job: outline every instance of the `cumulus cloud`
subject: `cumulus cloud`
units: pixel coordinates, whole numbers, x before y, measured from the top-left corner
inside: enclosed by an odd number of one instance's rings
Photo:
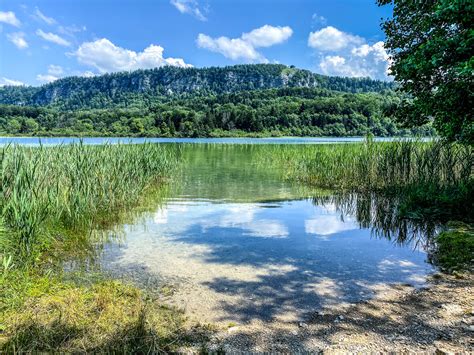
[[[235,60],[241,59],[252,62],[269,62],[257,49],[271,46],[282,43],[289,39],[293,35],[293,30],[287,26],[286,27],[265,25],[247,33],[243,33],[240,38],[230,38],[223,36],[217,38],[213,38],[202,33],[198,35],[197,42],[198,47],[206,49],[221,54],[230,59]]]
[[[183,59],[179,58],[163,58],[164,48],[153,44],[145,48],[143,52],[137,52],[117,46],[107,39],[103,38],[92,42],[84,42],[73,54],[77,58],[80,63],[93,67],[101,73],[120,71],[127,71],[139,69],[148,69],[168,65],[182,67],[192,67],[192,65],[185,63]]]
[[[202,21],[206,21],[207,19],[202,12],[199,7],[199,3],[195,0],[171,0],[170,3],[181,13],[189,14],[197,18],[198,20]]]
[[[21,23],[16,16],[14,12],[10,11],[5,12],[1,11],[0,12],[0,22],[8,24],[16,27],[20,27],[21,25]]]
[[[330,26],[317,31],[311,32],[308,39],[308,46],[316,50],[319,59],[318,68],[323,74],[330,75],[354,77],[368,77],[381,80],[392,80],[388,70],[390,62],[390,59],[384,47],[384,43],[380,41],[370,45],[364,38],[347,33]]]
[[[38,7],[36,7],[35,12],[35,17],[47,24],[50,25],[56,24],[56,20],[53,18],[47,16],[40,11]]]
[[[45,32],[40,29],[39,28],[36,32],[37,35],[43,39],[50,42],[57,44],[57,45],[66,46],[66,47],[71,45],[71,43],[65,39],[56,34],[49,32]]]
[[[3,77],[1,77],[0,80],[0,87],[7,86],[21,86],[25,85],[24,83],[20,81],[7,78]]]
[[[310,33],[308,40],[308,45],[309,47],[325,51],[335,51],[340,50],[354,44],[358,45],[363,43],[364,41],[361,37],[355,36],[341,31],[331,26],[328,26],[320,30]]]
[[[64,75],[64,71],[62,67],[58,65],[49,65],[48,68],[47,74],[39,74],[36,76],[36,80],[42,83],[47,83],[55,81],[59,79]]]
[[[25,34],[22,32],[17,32],[13,33],[7,34],[7,39],[14,44],[17,48],[21,49],[25,49],[29,46],[27,41],[25,39]]]

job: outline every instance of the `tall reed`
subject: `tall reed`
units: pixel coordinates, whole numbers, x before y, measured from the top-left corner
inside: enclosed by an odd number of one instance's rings
[[[34,257],[52,241],[67,234],[81,233],[108,223],[121,210],[133,206],[147,187],[154,185],[169,174],[176,165],[177,159],[175,152],[166,147],[154,144],[89,146],[81,144],[73,144],[55,147],[25,147],[13,145],[3,147],[0,151],[1,176],[0,195],[1,212],[7,232],[0,242],[0,253],[13,253],[22,259],[30,259]]]
[[[376,142],[368,141],[364,143],[300,146],[286,146],[272,147],[265,151],[259,159],[264,163],[272,162],[282,167],[287,177],[301,181],[318,187],[360,191],[367,190],[390,189],[402,189],[409,186],[435,186],[441,188],[466,185],[472,183],[473,174],[474,154],[471,146],[444,143],[440,141],[427,142],[407,140],[399,140],[392,142]]]

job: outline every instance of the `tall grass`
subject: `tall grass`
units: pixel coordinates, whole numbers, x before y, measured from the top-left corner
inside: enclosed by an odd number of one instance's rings
[[[442,188],[457,186],[464,186],[472,183],[473,174],[474,154],[471,146],[444,143],[439,141],[425,142],[406,140],[378,143],[370,141],[363,143],[328,145],[317,145],[301,147],[296,146],[274,147],[268,149],[260,159],[264,163],[272,162],[284,168],[287,177],[301,181],[318,187],[360,191],[388,189],[396,190],[412,186],[434,186]]]
[[[10,253],[23,260],[33,260],[55,240],[70,235],[86,233],[92,229],[104,227],[110,223],[120,211],[133,206],[147,188],[155,185],[168,175],[176,165],[177,159],[176,154],[168,148],[157,144],[88,146],[81,144],[74,144],[55,147],[38,147],[6,146],[0,150],[1,177],[0,194],[1,210],[4,224],[8,231],[0,241],[0,253],[4,254]]]

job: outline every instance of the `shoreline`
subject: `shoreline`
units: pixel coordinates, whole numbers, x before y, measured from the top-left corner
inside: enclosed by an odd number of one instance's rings
[[[362,353],[379,351],[388,352],[397,352],[462,353],[474,351],[474,342],[472,338],[474,331],[474,275],[469,273],[452,275],[436,273],[429,277],[427,286],[417,289],[408,285],[396,284],[380,289],[374,298],[345,306],[341,305],[328,308],[323,311],[313,313],[309,319],[299,322],[270,324],[256,323],[248,325],[233,325],[219,331],[208,344],[210,351],[223,350],[227,352],[255,351],[260,352],[287,352]]]

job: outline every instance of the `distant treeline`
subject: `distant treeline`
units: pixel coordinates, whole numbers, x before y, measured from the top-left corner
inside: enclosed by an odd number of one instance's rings
[[[399,128],[393,119],[393,111],[401,99],[393,92],[394,84],[365,78],[349,78],[329,77],[282,65],[240,65],[223,68],[180,68],[168,67],[124,73],[115,73],[92,78],[69,77],[40,87],[0,87],[0,133],[12,135],[31,135],[172,136],[195,137],[237,135],[256,135],[339,136],[373,134],[379,136],[387,136],[413,134],[430,135],[435,133],[430,126],[419,128],[415,131]]]
[[[388,136],[414,134],[431,135],[435,133],[430,126],[409,130],[399,128],[392,119],[392,111],[399,100],[398,96],[392,93],[365,93],[359,94],[343,93],[321,89],[297,88],[286,88],[248,91],[218,95],[199,95],[183,97],[143,97],[135,95],[128,97],[129,108],[121,108],[64,110],[54,107],[0,105],[0,130],[9,135],[44,135],[159,136],[205,137],[210,136],[241,135],[256,135],[337,136],[351,136],[371,133],[377,136]]]

